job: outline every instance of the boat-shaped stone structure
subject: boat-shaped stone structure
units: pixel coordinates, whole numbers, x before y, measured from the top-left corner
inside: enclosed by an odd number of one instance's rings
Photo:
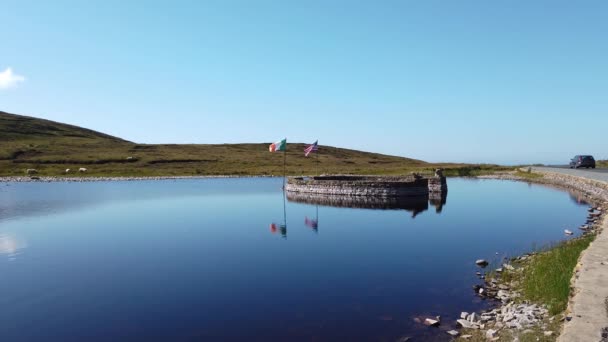
[[[284,189],[288,192],[320,194],[325,195],[352,196],[359,196],[385,198],[422,197],[440,198],[447,193],[447,182],[442,172],[439,168],[435,173],[435,176],[425,177],[415,174],[404,176],[360,176],[342,175],[326,176],[304,177],[289,177]]]
[[[357,176],[343,175],[308,177],[290,177],[285,186],[286,196],[289,201],[310,204],[339,207],[378,209],[402,209],[412,212],[413,217],[428,209],[429,203],[435,207],[436,212],[440,213],[447,197],[447,182],[441,170],[437,170],[435,176],[425,177],[414,174],[407,176]]]

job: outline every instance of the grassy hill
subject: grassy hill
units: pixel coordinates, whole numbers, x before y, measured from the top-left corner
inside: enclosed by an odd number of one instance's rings
[[[73,171],[81,167],[89,169],[85,176],[161,176],[194,175],[283,175],[283,153],[268,153],[268,143],[250,144],[189,144],[185,145],[165,144],[156,145],[135,143],[88,129],[41,119],[0,112],[0,176],[24,176],[26,168],[36,168],[41,176],[63,176],[67,167]],[[289,143],[287,155],[287,174],[314,174],[318,173],[401,174],[413,171],[430,172],[437,167],[447,168],[458,174],[480,171],[481,167],[459,164],[432,164],[418,160],[320,145],[318,156],[305,158],[303,154],[304,144]]]

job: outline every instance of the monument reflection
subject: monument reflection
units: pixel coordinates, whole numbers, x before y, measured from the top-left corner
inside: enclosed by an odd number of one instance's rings
[[[314,205],[337,207],[370,209],[389,210],[404,210],[410,212],[413,219],[419,214],[429,209],[429,204],[435,207],[436,213],[440,213],[447,201],[447,192],[431,196],[399,197],[383,197],[361,196],[348,196],[330,195],[310,193],[287,192],[286,197],[289,202],[304,203]]]

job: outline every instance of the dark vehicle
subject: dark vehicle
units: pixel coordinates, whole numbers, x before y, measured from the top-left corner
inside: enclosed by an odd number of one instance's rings
[[[575,157],[571,159],[570,164],[569,163],[570,168],[595,168],[596,164],[595,160],[593,156],[587,155],[576,155]]]

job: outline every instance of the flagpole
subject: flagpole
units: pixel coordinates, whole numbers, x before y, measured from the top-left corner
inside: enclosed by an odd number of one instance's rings
[[[284,155],[284,175],[283,186],[283,190],[285,190],[286,180],[286,148],[285,146]]]
[[[282,234],[285,239],[286,237],[287,230],[286,215],[286,193],[287,192],[283,191],[283,199],[284,213],[284,217],[282,229]]]
[[[319,158],[318,153],[319,155],[318,149],[316,152],[316,171],[317,175],[319,175],[320,177],[319,170]]]

